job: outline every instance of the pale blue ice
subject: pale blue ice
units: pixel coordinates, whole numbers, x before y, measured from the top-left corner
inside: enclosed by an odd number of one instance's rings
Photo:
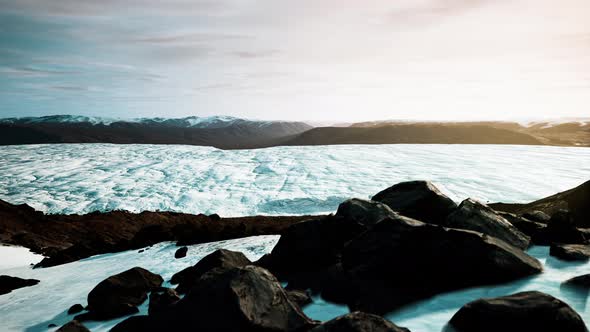
[[[526,202],[577,186],[590,178],[590,148],[490,145],[358,145],[303,147],[280,147],[264,149],[226,151],[208,147],[168,145],[56,144],[50,145],[11,146],[0,147],[0,199],[13,203],[26,203],[48,213],[81,213],[121,209],[137,212],[147,210],[167,210],[191,213],[217,213],[223,216],[305,214],[329,213],[335,211],[339,203],[350,197],[368,198],[383,189],[401,181],[423,179],[432,181],[455,200],[471,197],[484,201]]]

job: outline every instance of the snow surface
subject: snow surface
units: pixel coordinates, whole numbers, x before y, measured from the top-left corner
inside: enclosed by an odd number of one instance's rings
[[[306,214],[330,213],[335,211],[339,203],[351,197],[367,198],[398,182],[419,179],[430,180],[456,201],[471,197],[487,202],[527,202],[574,187],[590,179],[590,149],[573,147],[486,145],[355,145],[300,147],[278,147],[265,149],[225,151],[207,147],[168,145],[54,144],[0,147],[0,199],[16,204],[26,203],[43,212],[72,214],[121,209],[136,212],[147,210],[165,210],[192,213],[217,213],[223,216]]]
[[[278,236],[260,236],[189,246],[187,257],[182,259],[174,259],[174,253],[177,248],[171,243],[160,243],[141,253],[133,251],[95,256],[84,260],[50,268],[32,269],[27,266],[8,268],[0,268],[0,273],[26,278],[34,278],[42,281],[36,286],[18,289],[6,295],[0,296],[0,317],[2,331],[20,331],[33,332],[48,331],[47,325],[53,323],[59,326],[72,319],[74,315],[67,315],[67,308],[76,303],[87,305],[86,296],[94,286],[107,277],[135,266],[141,266],[155,273],[161,274],[167,284],[172,275],[186,267],[194,264],[204,256],[219,248],[241,251],[250,259],[255,260],[272,250],[278,240]],[[572,277],[587,273],[590,268],[590,263],[568,263],[560,261],[548,255],[549,247],[533,247],[528,252],[544,264],[544,272],[540,275],[514,282],[496,286],[481,287],[447,293],[409,305],[393,313],[385,316],[390,320],[415,332],[441,331],[452,316],[464,304],[479,298],[501,296],[527,290],[539,290],[552,295],[568,303],[582,316],[586,323],[590,322],[590,308],[587,304],[587,294],[573,293],[567,289],[560,289],[560,283]],[[331,304],[316,296],[314,303],[304,308],[304,312],[311,318],[324,321],[349,312],[346,306]],[[125,318],[121,318],[104,322],[87,322],[84,324],[93,331],[107,331]],[[140,314],[147,314],[147,301],[140,308]],[[0,256],[4,256],[6,247],[0,247]]]

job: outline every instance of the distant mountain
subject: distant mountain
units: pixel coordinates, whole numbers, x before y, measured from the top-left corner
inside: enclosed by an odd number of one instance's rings
[[[344,144],[397,144],[401,143],[410,144],[507,144],[542,145],[543,143],[534,137],[515,131],[478,124],[416,123],[411,124],[390,124],[374,126],[326,127],[314,128],[298,135],[285,143],[285,145],[321,145]]]
[[[150,144],[181,144],[210,146],[226,149],[255,148],[275,145],[296,135],[312,128],[310,125],[300,122],[272,121],[263,121],[249,120],[225,116],[173,118],[142,118],[126,120],[118,119],[67,115],[56,115],[54,116],[14,118],[0,119],[0,145],[54,143],[114,143],[129,144],[133,143]]]
[[[68,115],[0,119],[0,145],[52,143],[99,143],[178,144],[211,146],[224,149],[256,148],[286,145],[303,145],[428,143],[433,144],[511,144],[534,145],[590,146],[590,119],[586,120],[582,119],[523,123],[511,122],[434,122],[382,121],[355,123],[348,126],[314,127],[302,122],[272,121],[257,121],[225,116],[173,118],[140,118],[128,120]]]

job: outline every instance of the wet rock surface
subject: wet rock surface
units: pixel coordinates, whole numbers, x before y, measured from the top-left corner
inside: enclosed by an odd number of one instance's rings
[[[552,245],[550,248],[550,255],[566,261],[586,261],[590,259],[590,245],[574,245],[576,244],[565,245]]]

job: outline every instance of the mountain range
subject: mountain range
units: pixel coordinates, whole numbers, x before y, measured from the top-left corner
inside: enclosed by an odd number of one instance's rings
[[[249,120],[226,116],[171,118],[150,118],[120,119],[67,115],[53,115],[55,116],[11,118],[0,119],[0,145],[56,143],[105,143],[128,144],[180,144],[210,146],[223,149],[240,149],[290,145],[377,144],[508,144],[574,146],[590,146],[590,120],[582,119],[522,123],[493,121],[471,122],[433,122],[381,121],[354,123],[347,126],[331,126],[315,127],[303,122]]]

